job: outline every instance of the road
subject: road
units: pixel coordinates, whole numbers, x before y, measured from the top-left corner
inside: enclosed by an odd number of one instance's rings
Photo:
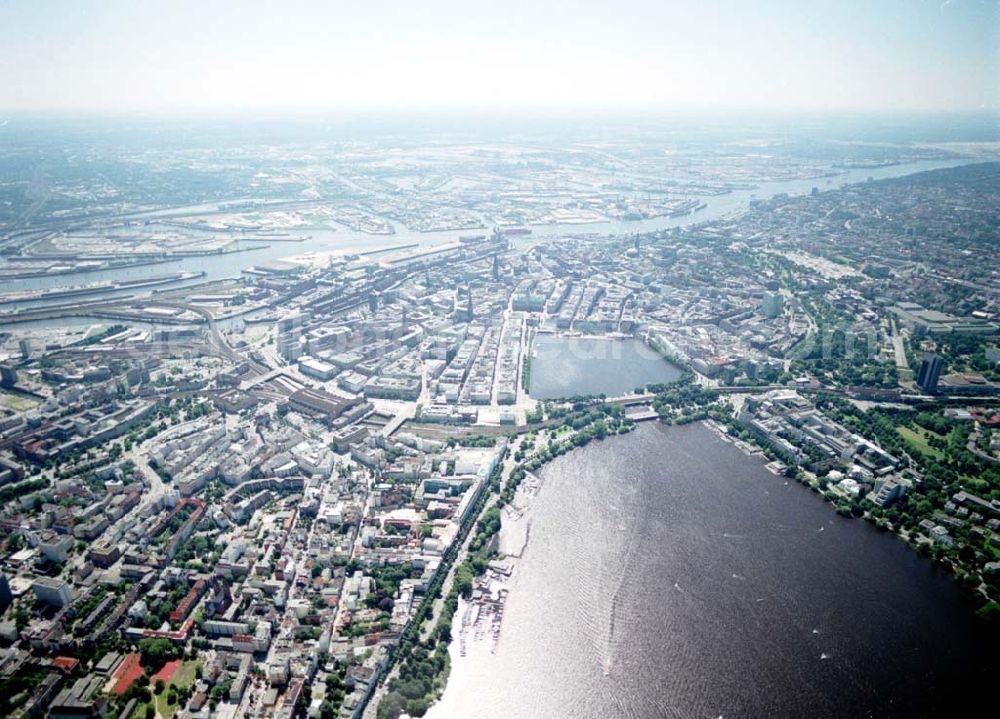
[[[212,312],[203,307],[184,302],[158,300],[154,303],[159,306],[172,307],[189,311],[201,316],[207,324],[209,341],[215,350],[224,358],[234,362],[245,361],[259,374],[266,374],[270,368],[262,365],[249,357],[243,355],[232,348],[225,339],[219,330]]]
[[[904,340],[902,336],[899,332],[897,324],[895,320],[891,320],[892,328],[892,341],[894,352],[896,365],[898,369],[909,369],[908,363],[905,350]]]
[[[970,433],[967,445],[967,450],[988,463],[1000,465],[1000,459],[983,451],[978,447],[978,443],[982,436],[983,430],[982,425],[977,421],[973,423],[974,430]]]
[[[434,601],[431,612],[420,629],[420,642],[426,641],[436,625],[444,605],[445,600],[452,588],[456,571],[468,555],[468,548],[476,532],[470,529],[457,554],[442,584],[441,596]],[[386,676],[382,679],[370,698],[363,714],[363,719],[375,719],[379,702],[387,692],[387,688],[393,679],[398,675],[400,664],[397,662]],[[511,472],[520,463],[514,460],[513,456],[524,439],[519,436],[509,447],[502,466],[500,481],[500,487],[504,486],[510,477]],[[497,502],[499,496],[495,494],[489,497],[478,514],[469,520],[474,521]],[[482,491],[490,491],[486,488]]]

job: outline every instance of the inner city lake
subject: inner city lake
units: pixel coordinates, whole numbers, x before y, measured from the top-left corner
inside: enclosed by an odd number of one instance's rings
[[[679,378],[682,372],[639,339],[616,339],[581,337],[570,337],[541,334],[534,341],[531,364],[530,395],[537,399],[550,399],[576,396],[604,394],[610,396],[620,395],[650,384],[669,383]]]

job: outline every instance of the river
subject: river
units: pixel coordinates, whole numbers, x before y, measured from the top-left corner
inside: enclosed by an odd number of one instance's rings
[[[0,284],[0,289],[7,291],[48,288],[111,280],[138,279],[175,272],[192,271],[206,273],[200,282],[236,277],[248,266],[307,252],[368,251],[405,244],[433,245],[456,241],[462,235],[489,233],[489,230],[460,230],[421,232],[409,229],[399,223],[390,222],[396,231],[394,235],[374,235],[343,228],[334,230],[310,229],[300,233],[311,237],[301,242],[240,240],[237,245],[244,252],[182,258],[164,263],[70,275],[8,280]],[[827,190],[866,180],[891,178],[923,171],[970,164],[972,159],[918,161],[885,167],[847,170],[835,177],[760,183],[754,190],[739,190],[727,194],[703,198],[708,207],[689,215],[634,221],[614,221],[586,224],[558,224],[532,226],[532,235],[515,238],[516,246],[527,246],[544,240],[573,234],[588,233],[618,236],[683,226],[716,219],[744,209],[752,198],[766,199],[778,194],[807,194],[814,187]],[[160,211],[159,215],[177,212],[200,210],[210,212],[215,206],[204,206]],[[18,304],[18,306],[44,306],[45,301]]]
[[[509,592],[498,642],[469,640],[467,655],[460,656],[458,630],[451,647],[452,671],[444,697],[427,714],[432,719],[601,719],[661,717],[808,717],[812,718],[964,716],[958,706],[990,691],[987,679],[998,668],[994,650],[952,579],[892,536],[862,521],[842,518],[809,489],[775,475],[702,424],[668,428],[657,423],[567,454],[543,468],[541,488],[529,501],[530,538],[506,586]]]

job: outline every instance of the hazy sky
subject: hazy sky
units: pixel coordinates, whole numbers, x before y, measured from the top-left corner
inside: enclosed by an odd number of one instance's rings
[[[398,0],[242,2],[0,0],[0,110],[61,108],[107,110],[271,108],[337,108],[351,106],[709,106],[936,109],[1000,108],[1000,0],[491,0]]]

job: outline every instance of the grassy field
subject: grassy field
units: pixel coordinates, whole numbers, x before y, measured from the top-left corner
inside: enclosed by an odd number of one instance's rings
[[[942,451],[930,446],[928,440],[931,435],[928,431],[922,428],[913,429],[901,426],[896,428],[898,433],[915,449],[936,459],[943,459],[945,455]]]
[[[198,661],[185,661],[176,671],[160,695],[153,695],[153,703],[158,716],[162,719],[168,719],[176,713],[179,707],[177,703],[170,703],[168,699],[170,687],[175,687],[179,692],[193,685],[195,681],[196,668],[198,665]],[[134,716],[142,717],[141,713]]]
[[[0,406],[14,411],[21,412],[33,409],[40,403],[31,397],[4,392],[0,392]]]

